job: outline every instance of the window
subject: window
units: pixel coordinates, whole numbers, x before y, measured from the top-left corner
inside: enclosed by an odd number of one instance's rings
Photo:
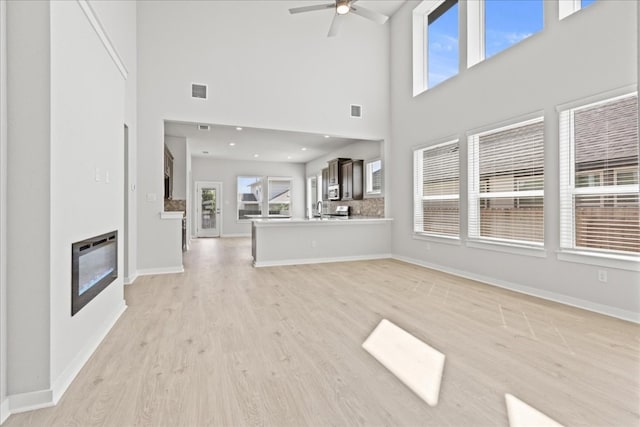
[[[458,5],[457,1],[446,0],[427,16],[427,88],[433,87],[445,80],[457,74],[459,66],[458,19]]]
[[[414,153],[414,233],[450,237],[459,237],[459,141],[455,140],[413,151]]]
[[[634,93],[560,111],[560,175],[561,209],[561,248],[566,249],[576,249],[601,255],[640,255],[640,217],[638,169],[639,150],[638,145],[638,96]]]
[[[286,177],[238,176],[237,180],[238,184],[238,220],[249,220],[254,217],[263,216],[263,212],[267,212],[265,216],[291,216],[291,196],[292,178]],[[268,197],[263,197],[265,186]]]
[[[425,0],[416,7],[413,12],[413,62],[414,84],[414,96],[444,81],[457,74],[459,70],[459,8],[457,0]]]
[[[268,189],[269,193],[268,206],[268,212],[269,216],[280,216],[278,215],[290,216],[291,185],[291,178],[270,178],[268,180]]]
[[[382,161],[379,159],[367,162],[365,168],[365,175],[366,195],[378,195],[382,194]]]
[[[237,194],[238,198],[237,202],[238,210],[238,220],[250,219],[252,215],[260,216],[262,212],[262,177],[256,176],[239,176],[237,179]]]
[[[537,32],[543,28],[543,5],[541,0],[490,0],[485,2],[485,59],[490,57],[503,50],[519,42]]]
[[[590,5],[597,0],[559,0],[559,18],[562,19]]]
[[[470,135],[468,159],[469,175],[469,235],[470,239],[535,246],[542,246],[544,235],[543,206],[544,194],[544,126],[543,117],[534,119],[480,133]]]
[[[468,9],[468,65],[471,66],[500,52],[538,32],[543,29],[543,0],[478,0],[467,3]]]

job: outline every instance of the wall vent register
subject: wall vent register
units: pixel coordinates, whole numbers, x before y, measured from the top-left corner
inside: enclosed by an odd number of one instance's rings
[[[362,115],[362,106],[360,105],[351,104],[350,107],[350,116],[353,118],[360,118]]]
[[[207,85],[201,84],[192,84],[191,89],[191,94],[192,98],[205,99],[207,99]]]

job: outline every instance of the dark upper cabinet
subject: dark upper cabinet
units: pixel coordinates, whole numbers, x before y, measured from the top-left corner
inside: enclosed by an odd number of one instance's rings
[[[165,144],[164,149],[164,199],[172,199],[173,187],[173,164],[174,158],[167,146]]]
[[[328,186],[336,185],[340,185],[342,181],[342,170],[341,168],[343,163],[350,160],[345,158],[337,158],[328,162]]]
[[[363,200],[363,160],[350,160],[341,164],[341,178],[342,196],[341,200]]]
[[[329,180],[329,168],[326,168],[322,170],[322,200],[326,202],[329,198],[328,194]]]

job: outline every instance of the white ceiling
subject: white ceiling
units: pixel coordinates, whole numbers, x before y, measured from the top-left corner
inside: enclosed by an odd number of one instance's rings
[[[378,12],[390,17],[407,1],[405,0],[359,0],[356,5],[359,6],[364,7]],[[324,4],[333,3],[333,0],[290,0],[290,8],[320,4]],[[318,14],[322,17],[323,11],[315,11],[310,13]]]
[[[362,140],[343,138],[329,135],[328,139],[324,135],[299,132],[244,127],[240,132],[235,126],[209,124],[210,130],[199,130],[197,123],[165,121],[165,135],[177,137],[187,138],[191,147],[192,156],[222,159],[301,163],[305,163],[348,145]]]

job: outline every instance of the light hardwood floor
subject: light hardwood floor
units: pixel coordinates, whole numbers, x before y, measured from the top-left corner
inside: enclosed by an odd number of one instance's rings
[[[640,422],[640,327],[634,324],[526,296],[392,260],[252,269],[249,239],[198,239],[185,259],[185,274],[141,277],[125,291],[129,307],[68,390],[56,407],[11,416],[5,426],[29,425],[108,426],[149,425],[153,426],[248,425],[293,426],[315,425],[504,426],[508,424],[504,395],[509,392],[566,426],[638,426]],[[386,318],[447,355],[438,406],[429,407],[360,347],[362,343],[382,318]]]

